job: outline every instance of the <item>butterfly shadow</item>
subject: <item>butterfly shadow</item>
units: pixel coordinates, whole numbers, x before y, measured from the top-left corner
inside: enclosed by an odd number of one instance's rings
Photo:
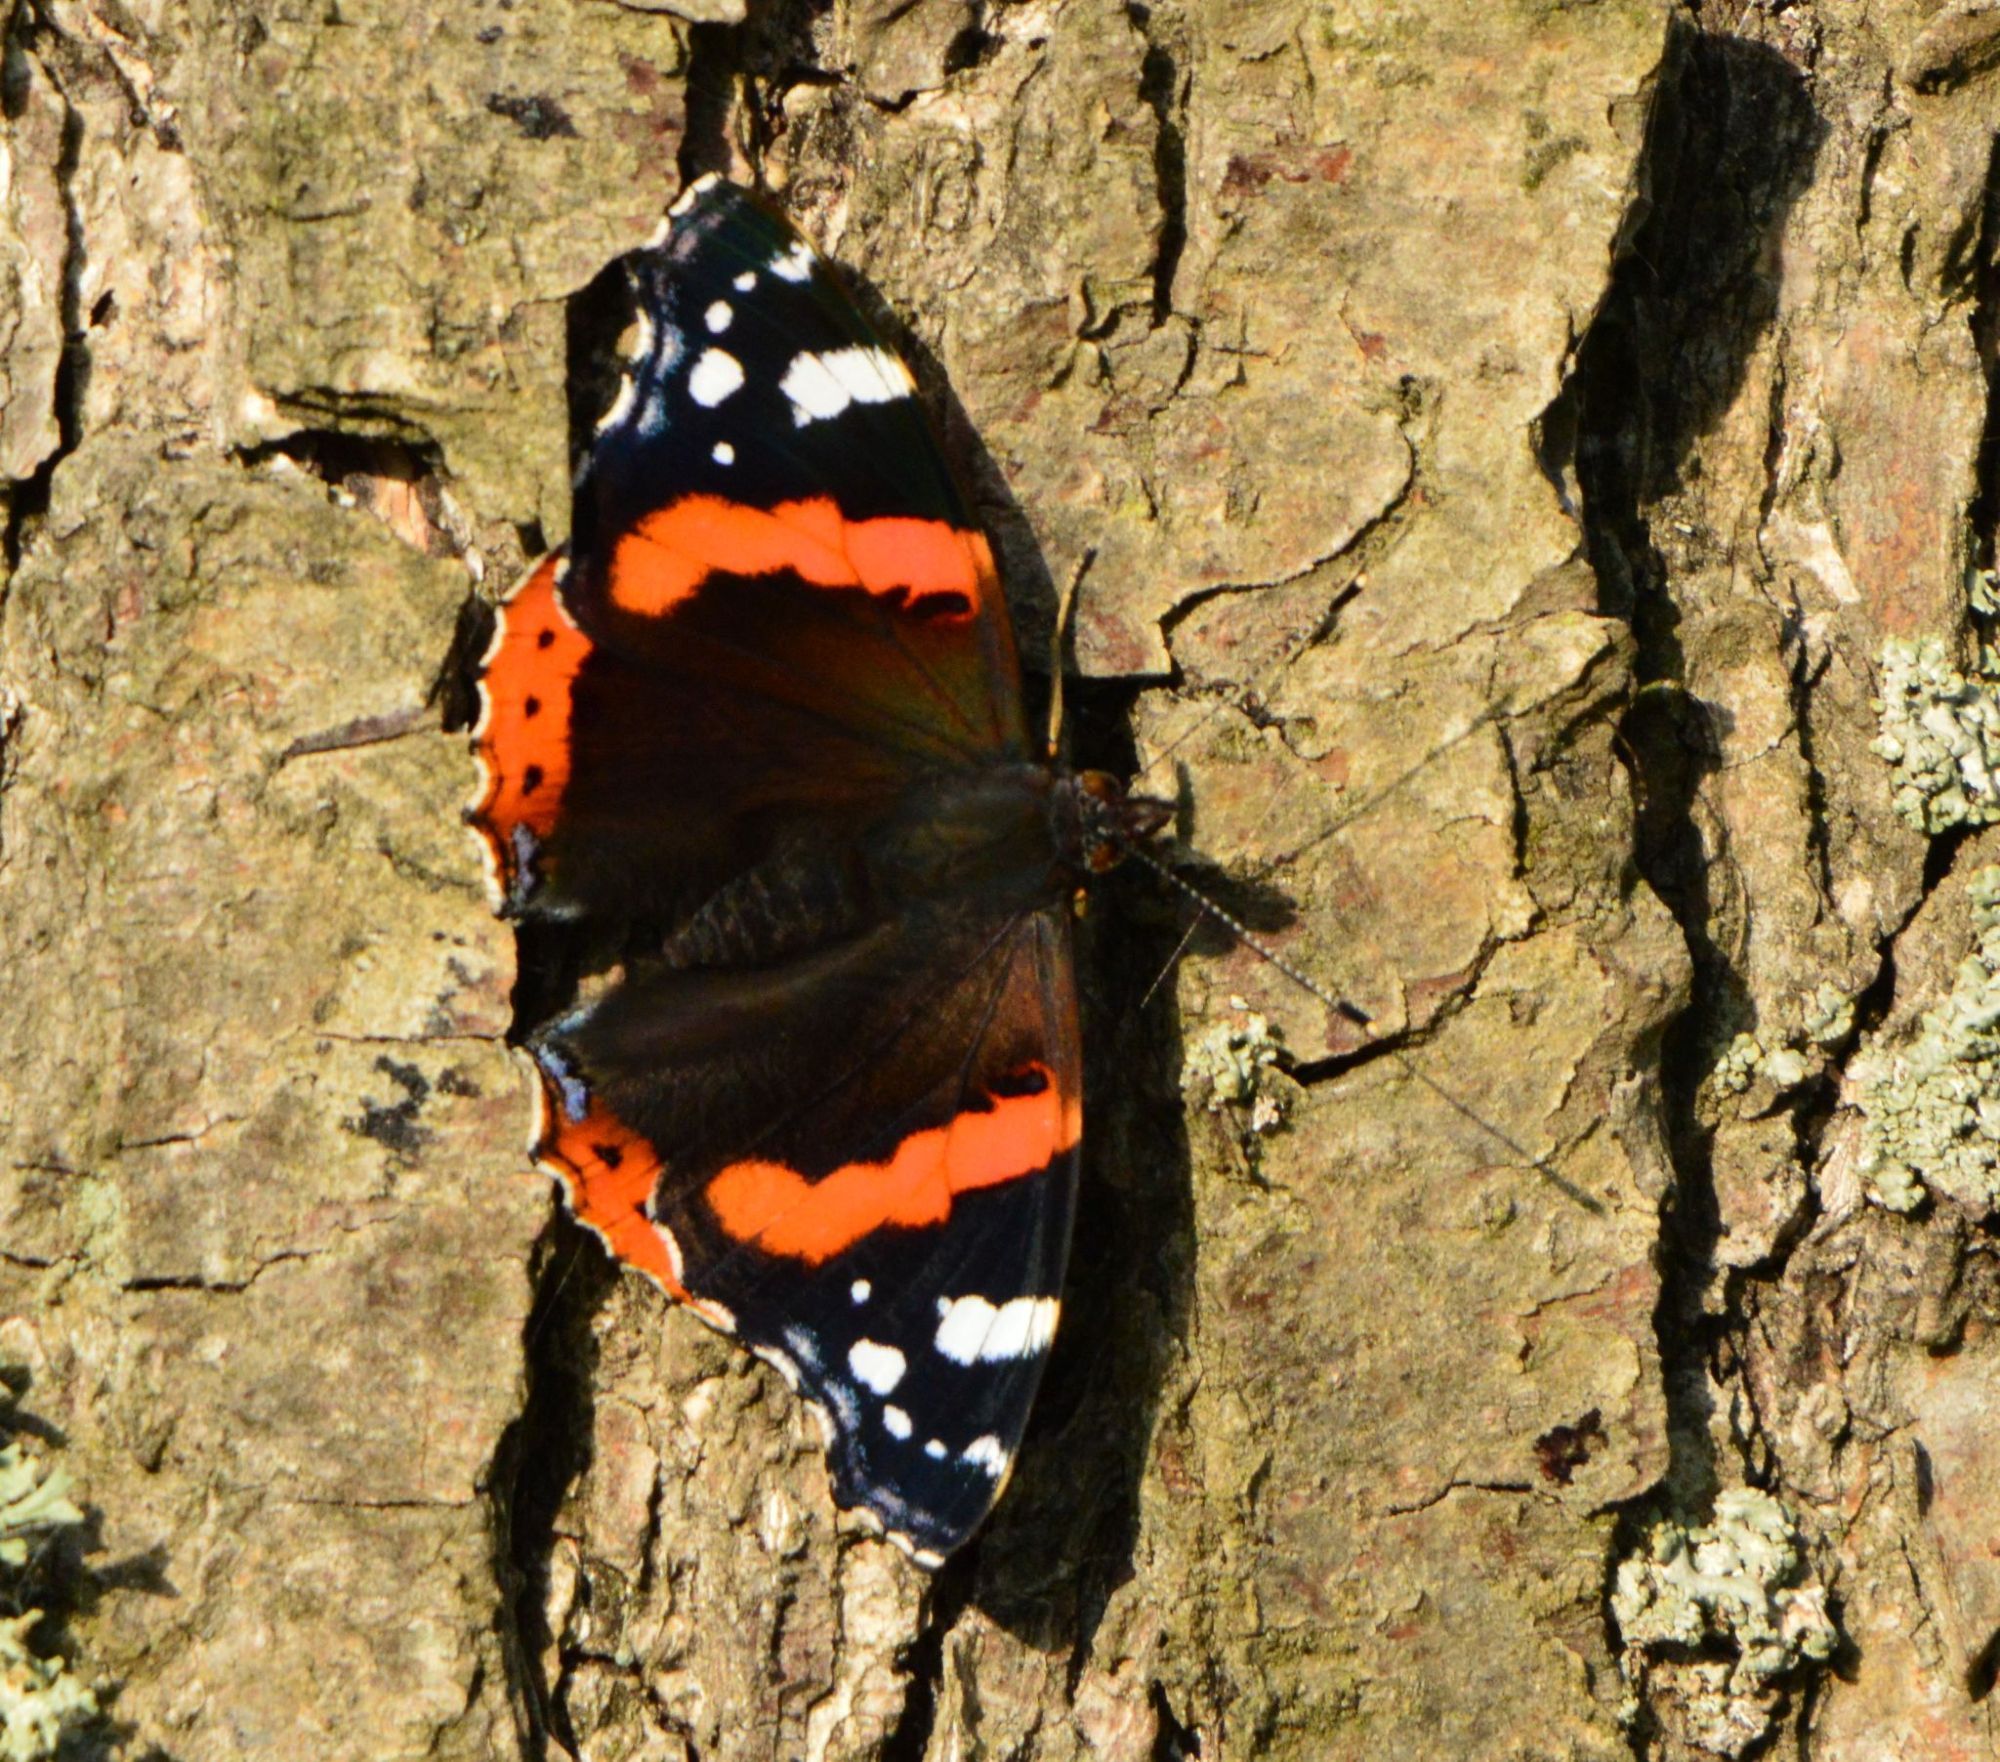
[[[1135,1576],[1143,1486],[1154,1475],[1174,1486],[1183,1460],[1166,1404],[1186,1359],[1196,1273],[1194,1154],[1182,1095],[1183,1037],[1171,974],[1182,952],[1223,948],[1230,934],[1212,921],[1190,923],[1186,903],[1135,862],[1096,882],[1077,930],[1077,970],[1086,1054],[1083,1166],[1061,1326],[1009,1488],[982,1532],[939,1572],[929,1625],[911,1660],[912,1700],[887,1758],[916,1758],[928,1743],[944,1639],[970,1609],[1044,1655],[1086,1657],[1117,1591]],[[1128,728],[1131,687],[1099,684],[1071,697],[1069,763],[1131,774],[1134,756]],[[1266,889],[1237,887],[1227,904],[1245,920],[1273,930],[1291,921],[1290,903]]]

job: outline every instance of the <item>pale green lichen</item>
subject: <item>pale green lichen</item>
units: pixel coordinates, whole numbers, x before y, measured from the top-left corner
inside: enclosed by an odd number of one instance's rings
[[[63,1659],[36,1654],[30,1647],[26,1636],[41,1619],[41,1611],[32,1609],[15,1618],[0,1618],[0,1758],[7,1762],[41,1762],[56,1755],[65,1733],[95,1717],[99,1709],[93,1690],[70,1674]]]
[[[98,1714],[93,1689],[70,1674],[64,1659],[35,1652],[27,1638],[43,1615],[32,1607],[10,1617],[0,1617],[0,1762],[41,1762],[56,1755],[65,1734]],[[59,1470],[47,1470],[13,1443],[0,1448],[0,1567],[15,1576],[28,1565],[32,1547],[54,1528],[82,1523],[84,1515],[67,1497],[69,1478]],[[0,1581],[0,1596],[15,1587]]]
[[[67,1499],[70,1479],[61,1469],[46,1470],[24,1455],[17,1443],[0,1447],[0,1565],[17,1568],[26,1564],[31,1539],[53,1527],[82,1523],[84,1514]]]
[[[1854,1026],[1854,1000],[1832,983],[1823,983],[1805,1001],[1801,1018],[1801,1031],[1811,1044],[1824,1048],[1834,1047],[1847,1038]]]
[[[1805,1664],[1826,1661],[1838,1641],[1821,1586],[1813,1581],[1796,1525],[1780,1501],[1757,1489],[1737,1488],[1718,1494],[1711,1522],[1697,1526],[1669,1516],[1655,1522],[1635,1554],[1618,1566],[1611,1601],[1622,1642],[1621,1669],[1634,1690],[1668,1696],[1691,1742],[1720,1756],[1735,1756],[1766,1739],[1775,1723],[1785,1679]]]
[[[1717,1089],[1726,1094],[1740,1094],[1748,1089],[1764,1056],[1764,1049],[1755,1035],[1745,1032],[1737,1034],[1718,1059],[1712,1073],[1712,1079]]]
[[[1263,1014],[1249,1010],[1243,997],[1229,999],[1237,1018],[1217,1022],[1196,1038],[1187,1049],[1181,1079],[1183,1094],[1201,1097],[1209,1112],[1220,1113],[1235,1105],[1248,1109],[1247,1131],[1256,1136],[1275,1130],[1284,1118],[1284,1103],[1269,1085],[1269,1074],[1279,1061],[1282,1039]]]
[[[1863,1120],[1858,1168],[1870,1197],[1889,1210],[1909,1211],[1920,1202],[1929,1183],[1968,1205],[1990,1211],[2000,1200],[2000,867],[1988,867],[1971,876],[1967,887],[1975,936],[1974,950],[1959,964],[1951,993],[1940,1007],[1924,1014],[1916,1040],[1897,1053],[1871,1047],[1854,1064],[1854,1092]]]
[[[1935,834],[1960,825],[1984,825],[2000,819],[2000,676],[1986,656],[1969,676],[1952,664],[1943,641],[1930,636],[1916,641],[1893,637],[1885,643],[1880,662],[1882,694],[1877,703],[1880,733],[1870,749],[1890,763],[1896,773],[1891,798],[1897,811],[1919,830]]]
[[[1749,1031],[1737,1033],[1716,1056],[1708,1081],[1716,1093],[1725,1096],[1742,1095],[1761,1079],[1779,1093],[1798,1087],[1824,1066],[1823,1052],[1839,1045],[1853,1031],[1854,1001],[1832,983],[1824,983],[1796,1003],[1797,1025],[1774,1044]]]
[[[1760,1077],[1780,1090],[1794,1087],[1805,1080],[1809,1067],[1805,1056],[1795,1047],[1783,1045],[1768,1050],[1758,1036],[1745,1032],[1737,1035],[1722,1052],[1711,1074],[1711,1080],[1721,1093],[1731,1095],[1743,1094]]]

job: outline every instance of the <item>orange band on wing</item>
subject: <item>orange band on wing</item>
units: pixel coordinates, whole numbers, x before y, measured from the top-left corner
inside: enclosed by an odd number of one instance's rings
[[[671,1240],[643,1211],[662,1172],[658,1156],[647,1141],[604,1112],[594,1101],[582,1120],[565,1118],[555,1085],[543,1075],[545,1118],[551,1122],[538,1145],[538,1157],[563,1183],[574,1217],[597,1234],[616,1257],[653,1277],[669,1294],[684,1302],[694,1302],[681,1283],[681,1266]]]
[[[472,808],[472,822],[486,840],[502,883],[512,878],[514,828],[524,825],[544,839],[555,824],[570,769],[570,703],[575,676],[592,646],[561,605],[558,589],[562,558],[551,554],[521,584],[500,609],[496,634],[485,658],[480,687],[484,706],[475,746],[484,770],[483,786]]]
[[[882,1227],[933,1227],[949,1218],[955,1195],[1034,1175],[1079,1141],[1080,1107],[1076,1097],[1062,1095],[1044,1066],[1034,1066],[1046,1081],[1038,1093],[991,1097],[989,1108],[961,1113],[943,1126],[911,1133],[885,1162],[848,1164],[813,1182],[781,1163],[749,1160],[727,1166],[706,1186],[707,1199],[725,1233],[769,1253],[821,1264]]]
[[[647,515],[616,545],[610,575],[610,596],[624,610],[643,615],[661,616],[692,596],[712,574],[755,576],[790,570],[814,586],[859,588],[871,594],[956,595],[964,599],[963,617],[975,613],[996,584],[992,554],[983,534],[936,521],[897,516],[847,521],[831,498],[808,498],[761,509],[706,495],[692,495]]]

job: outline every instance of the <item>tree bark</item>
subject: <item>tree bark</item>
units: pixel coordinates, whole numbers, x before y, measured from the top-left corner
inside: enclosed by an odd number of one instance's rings
[[[1456,0],[1406,7],[1319,0],[630,0],[0,1],[6,158],[0,177],[0,976],[0,1364],[92,1519],[61,1559],[48,1626],[109,1711],[76,1751],[166,1758],[1225,1759],[1989,1756],[2000,1632],[1993,1184],[1980,1103],[1995,1117],[1999,788],[1982,781],[2000,685],[1980,664],[1993,613],[2000,16],[1986,0]],[[1072,584],[1071,751],[1181,799],[1169,860],[1241,933],[1136,864],[1097,890],[1081,937],[1089,1074],[1085,1188],[1060,1340],[1016,1478],[983,1536],[933,1576],[834,1510],[813,1424],[775,1377],[579,1236],[523,1153],[530,1094],[505,1045],[547,962],[489,914],[469,833],[465,688],[479,608],[564,529],[593,275],[647,237],[685,176],[715,168],[769,188],[899,335],[997,541],[1031,664]]]

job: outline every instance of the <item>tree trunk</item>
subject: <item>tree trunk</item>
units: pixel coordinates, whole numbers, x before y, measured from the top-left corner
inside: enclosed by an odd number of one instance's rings
[[[1996,1207],[2000,1100],[2000,683],[1981,663],[1993,619],[2000,15],[1987,0],[994,1],[487,0],[4,0],[6,159],[0,177],[0,947],[0,1368],[91,1521],[43,1572],[44,1627],[107,1708],[75,1754],[223,1758],[1405,1758],[1989,1756],[2000,1629]],[[1060,1340],[1013,1485],[978,1541],[930,1575],[833,1508],[814,1426],[772,1373],[600,1257],[524,1157],[530,1095],[506,1048],[523,945],[489,913],[460,809],[473,781],[463,716],[475,611],[566,526],[580,291],[703,169],[764,183],[900,333],[997,541],[1031,661],[1073,582],[1072,751],[1181,796],[1170,864],[1247,929],[1233,934],[1138,864],[1098,890],[1081,941],[1090,1068],[1085,1188]]]

